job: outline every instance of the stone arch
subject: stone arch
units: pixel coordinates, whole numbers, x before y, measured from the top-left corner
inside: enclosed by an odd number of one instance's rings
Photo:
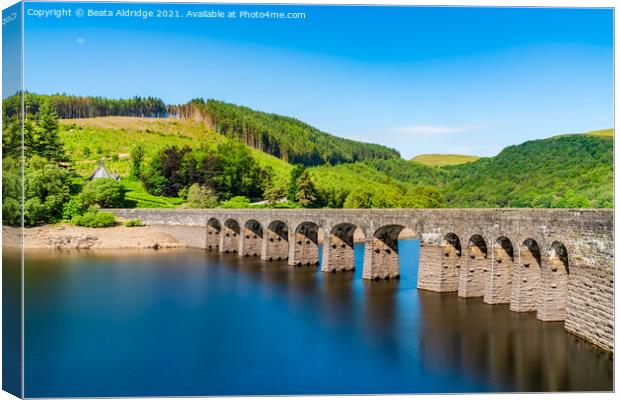
[[[470,237],[466,250],[466,256],[462,266],[459,272],[459,279],[458,296],[463,297],[479,297],[484,296],[485,282],[485,275],[489,269],[489,261],[487,243],[483,236],[479,234],[475,234]]]
[[[288,239],[289,235],[288,226],[286,222],[279,220],[274,220],[268,224],[266,229],[263,234],[263,240],[261,250],[261,259],[270,261],[275,260],[284,260],[288,258],[289,248],[289,241]]]
[[[245,222],[240,238],[239,249],[240,249],[239,256],[260,256],[263,237],[263,229],[261,223],[254,219],[250,219]]]
[[[206,248],[209,250],[218,249],[219,247],[220,237],[222,228],[220,223],[218,219],[214,218],[210,218],[207,222],[207,229]]]
[[[527,238],[521,245],[519,249],[519,261],[514,265],[512,279],[512,289],[510,309],[516,312],[525,312],[536,311],[538,305],[541,267],[541,251],[538,243],[535,239]]]
[[[315,265],[319,264],[319,233],[320,229],[319,225],[314,222],[309,221],[305,221],[298,224],[294,232],[294,236],[289,246],[289,255],[288,259],[289,265],[301,266],[304,265]]]
[[[486,280],[484,302],[488,304],[506,304],[510,303],[512,286],[512,272],[515,255],[514,248],[509,238],[505,236],[501,236],[495,242],[492,249],[492,257],[490,270],[486,275]]]
[[[335,225],[326,235],[323,246],[322,263],[322,271],[326,272],[347,271],[355,271],[354,242],[355,231],[359,229],[355,224],[345,222]]]
[[[563,321],[565,318],[565,311],[568,294],[569,266],[569,260],[567,250],[563,243],[556,241],[551,245],[546,258],[542,263],[539,300],[538,305],[537,318],[544,321]]]
[[[400,278],[400,272],[398,250],[398,239],[401,232],[406,229],[405,225],[391,224],[385,225],[377,229],[373,234],[371,238],[367,238],[364,253],[364,264],[363,277],[366,279],[381,279]]]
[[[237,220],[230,218],[225,221],[220,238],[220,247],[219,251],[227,253],[234,253],[238,252],[239,248],[239,238],[241,230],[240,225]]]

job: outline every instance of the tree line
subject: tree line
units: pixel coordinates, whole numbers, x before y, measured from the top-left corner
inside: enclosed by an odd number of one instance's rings
[[[37,115],[42,104],[48,103],[53,107],[59,118],[67,119],[90,118],[112,116],[121,116],[151,118],[162,118],[167,116],[167,107],[163,100],[155,97],[143,97],[137,96],[127,99],[111,99],[102,97],[76,96],[63,94],[43,95],[26,92],[23,93],[25,112],[30,115]],[[8,103],[4,108],[8,116],[17,115],[20,106],[19,101],[19,96],[12,96],[4,101]]]

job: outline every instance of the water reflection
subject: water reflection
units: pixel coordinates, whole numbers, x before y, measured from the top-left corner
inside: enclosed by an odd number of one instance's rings
[[[486,305],[479,299],[464,299],[451,294],[441,294],[424,291],[418,291],[421,319],[420,350],[425,365],[437,371],[455,367],[463,373],[486,377],[488,384],[493,387],[524,391],[609,390],[613,374],[613,368],[608,355],[569,335],[564,331],[562,322],[542,323],[536,319],[535,313],[511,313],[506,305]]]
[[[394,326],[397,316],[397,306],[396,295],[399,284],[397,280],[381,281],[373,281],[363,280],[364,292],[366,319],[367,325],[370,331],[376,334],[383,335],[393,335]]]
[[[26,275],[27,371],[29,397],[92,396],[398,393],[496,391],[581,390],[611,390],[612,362],[606,355],[565,333],[561,323],[540,323],[533,314],[510,313],[507,306],[488,306],[479,299],[463,299],[451,294],[438,294],[416,290],[418,243],[401,243],[401,280],[371,282],[361,279],[362,246],[355,245],[356,272],[321,273],[319,267],[289,267],[283,262],[266,262],[253,257],[195,251],[164,251],[144,253],[54,253],[31,257]]]

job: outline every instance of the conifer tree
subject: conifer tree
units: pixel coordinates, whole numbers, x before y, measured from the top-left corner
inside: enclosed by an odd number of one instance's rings
[[[316,207],[319,196],[318,192],[315,187],[313,183],[307,170],[303,170],[305,171],[299,177],[297,186],[298,188],[296,200],[301,206],[305,208],[309,208]]]
[[[49,101],[42,102],[42,104],[37,115],[37,125],[35,129],[33,146],[36,153],[47,159],[55,161],[61,161],[66,160],[66,156],[58,134],[58,115]]]

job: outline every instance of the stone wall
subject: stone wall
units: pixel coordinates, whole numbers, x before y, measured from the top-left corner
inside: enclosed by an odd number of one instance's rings
[[[117,209],[112,211],[122,218],[138,218],[150,225],[206,226],[209,219],[216,219],[222,227],[228,219],[236,220],[242,228],[249,219],[257,220],[264,232],[260,254],[263,259],[286,259],[294,245],[289,244],[289,237],[299,240],[294,234],[301,225],[311,223],[319,227],[319,237],[327,237],[325,244],[343,245],[330,236],[332,227],[347,225],[363,231],[366,245],[363,276],[368,279],[393,278],[399,275],[397,242],[399,232],[407,227],[427,246],[421,248],[419,288],[437,291],[459,291],[462,295],[483,296],[491,304],[507,302],[507,285],[510,280],[510,308],[516,311],[536,313],[541,320],[558,320],[565,316],[566,330],[609,351],[614,350],[614,305],[613,210],[497,209],[333,210],[327,209],[315,210],[305,209],[289,210],[269,209],[233,210],[225,209],[203,210],[181,209]],[[345,251],[337,251],[332,247],[323,254],[330,270],[335,263],[350,268],[351,253],[345,242]],[[495,251],[494,245],[499,238],[505,238],[514,250],[514,261],[509,265],[508,256]],[[553,253],[558,243],[566,248],[568,273],[564,275]],[[463,251],[449,250],[442,239],[453,234],[463,246]],[[280,221],[288,229],[285,236],[266,229],[274,221]],[[474,237],[487,247],[486,256],[469,244]],[[204,247],[212,243],[207,234]],[[531,252],[534,247],[539,249],[539,256]],[[457,269],[461,279],[456,283]],[[210,227],[215,237],[217,229]]]

